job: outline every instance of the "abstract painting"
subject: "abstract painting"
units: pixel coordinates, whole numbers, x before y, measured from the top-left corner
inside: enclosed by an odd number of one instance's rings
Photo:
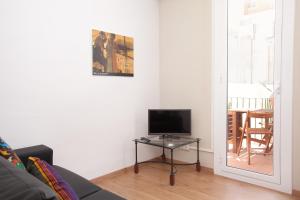
[[[92,31],[93,63],[93,75],[100,75],[121,76],[134,76],[134,53],[133,38],[112,33],[110,33],[93,29]]]

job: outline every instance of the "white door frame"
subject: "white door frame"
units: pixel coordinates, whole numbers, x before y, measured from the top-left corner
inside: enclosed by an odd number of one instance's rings
[[[280,18],[275,21],[282,23],[274,25],[279,28],[274,28],[277,33],[281,34],[281,38],[277,40],[277,45],[281,44],[281,51],[276,51],[277,58],[277,64],[281,65],[280,75],[280,101],[274,102],[279,104],[280,110],[274,118],[281,122],[277,127],[279,133],[274,140],[278,149],[274,149],[274,157],[279,157],[274,162],[274,176],[269,176],[226,166],[226,134],[224,134],[226,130],[227,100],[227,0],[213,0],[212,8],[213,30],[213,53],[212,86],[213,90],[212,95],[213,102],[212,109],[212,127],[214,142],[214,170],[215,174],[250,183],[287,193],[292,193],[292,108],[293,86],[293,66],[294,28],[295,0],[276,0],[279,10],[275,12],[281,12]],[[275,82],[274,87],[276,88],[279,84]],[[276,115],[276,110],[274,114]]]

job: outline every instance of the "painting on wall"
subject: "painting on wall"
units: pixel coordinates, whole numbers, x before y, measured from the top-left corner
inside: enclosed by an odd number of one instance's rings
[[[112,33],[110,33],[93,29],[92,31],[93,53],[93,75],[100,75],[121,76],[134,76],[134,53],[133,38]]]

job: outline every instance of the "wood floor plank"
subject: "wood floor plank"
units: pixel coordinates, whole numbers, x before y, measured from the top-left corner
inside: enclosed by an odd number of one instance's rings
[[[300,197],[295,197],[260,187],[222,177],[214,175],[214,174],[206,170],[200,172],[196,172],[194,167],[190,166],[177,166],[176,182],[175,186],[169,186],[169,166],[161,164],[150,164],[141,164],[139,174],[135,174],[131,168],[119,172],[113,176],[104,176],[91,181],[103,188],[113,192],[130,200],[212,200],[254,200],[258,199],[269,200],[300,200]]]

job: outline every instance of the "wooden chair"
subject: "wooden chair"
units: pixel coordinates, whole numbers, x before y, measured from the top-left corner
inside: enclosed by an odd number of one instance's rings
[[[227,142],[230,143],[230,142],[233,138],[233,113],[229,111],[227,115],[227,135],[228,133],[227,138]],[[228,145],[227,145],[228,147],[230,146]],[[229,151],[229,149],[226,150]]]
[[[262,111],[258,112],[252,111],[248,111],[247,114],[243,128],[241,128],[242,133],[242,137],[238,148],[238,154],[239,156],[241,151],[243,140],[245,137],[246,139],[248,158],[248,165],[250,165],[251,149],[251,143],[252,141],[257,142],[260,144],[264,144],[266,146],[264,154],[267,154],[270,150],[271,152],[272,145],[270,148],[270,143],[273,136],[273,126],[271,122],[272,122],[273,116],[273,112],[264,112]],[[256,126],[257,124],[255,123],[254,126],[255,127],[251,126],[251,121],[255,121],[256,123],[257,118],[264,122],[259,124],[261,127],[257,128]],[[251,136],[255,135],[253,136],[260,135],[262,135],[261,139],[254,138]]]

